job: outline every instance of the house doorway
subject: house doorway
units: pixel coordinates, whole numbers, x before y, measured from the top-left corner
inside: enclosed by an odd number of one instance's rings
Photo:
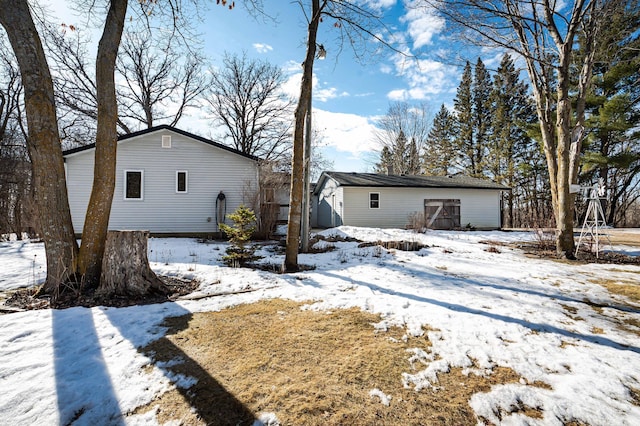
[[[442,230],[460,228],[460,199],[424,199],[424,211],[426,227],[432,229],[438,229]]]

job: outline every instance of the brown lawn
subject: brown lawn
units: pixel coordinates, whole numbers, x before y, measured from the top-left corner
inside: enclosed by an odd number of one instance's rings
[[[508,368],[495,368],[489,377],[465,376],[457,368],[438,376],[437,390],[415,390],[403,387],[402,372],[416,372],[425,367],[421,365],[412,370],[407,349],[416,347],[428,350],[430,343],[426,336],[404,338],[405,330],[399,328],[376,332],[372,324],[379,322],[379,317],[355,309],[318,312],[300,309],[301,304],[282,300],[269,300],[235,307],[220,312],[202,313],[169,319],[166,325],[171,328],[167,336],[142,349],[158,363],[179,359],[184,362],[168,368],[171,373],[197,377],[198,383],[189,388],[169,391],[147,406],[137,409],[138,414],[157,408],[159,422],[177,420],[186,425],[227,425],[250,424],[261,413],[274,413],[283,425],[475,425],[478,421],[468,403],[471,394],[488,391],[493,384],[518,382],[521,378]],[[526,415],[539,419],[543,413],[533,407],[523,406],[515,409]],[[392,398],[388,407],[369,392],[377,388]],[[547,386],[536,382],[533,386]]]

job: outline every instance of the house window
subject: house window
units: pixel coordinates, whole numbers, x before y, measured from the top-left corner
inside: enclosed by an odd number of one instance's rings
[[[369,208],[374,209],[378,209],[380,206],[380,193],[369,193]]]
[[[125,170],[124,173],[124,200],[143,200],[143,176],[144,172],[141,170]]]
[[[176,171],[176,193],[187,193],[188,191],[188,172],[186,171]]]
[[[162,148],[171,148],[171,135],[163,135],[162,138]]]

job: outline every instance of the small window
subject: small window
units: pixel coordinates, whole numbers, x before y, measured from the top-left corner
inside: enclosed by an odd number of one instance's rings
[[[188,191],[188,172],[186,171],[176,171],[176,193],[187,193]]]
[[[372,209],[378,209],[380,206],[380,194],[378,193],[369,193],[369,207]]]
[[[125,183],[124,188],[124,200],[143,200],[143,170],[125,170],[124,174],[124,178]]]
[[[171,135],[163,135],[162,138],[162,148],[171,148]]]

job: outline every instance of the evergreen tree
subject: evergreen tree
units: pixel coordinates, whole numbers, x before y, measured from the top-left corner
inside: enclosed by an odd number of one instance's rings
[[[514,227],[514,210],[518,200],[523,198],[524,191],[523,186],[527,185],[531,186],[536,184],[535,180],[529,180],[523,175],[518,175],[518,171],[522,171],[530,169],[518,167],[524,162],[529,150],[538,150],[537,146],[529,137],[527,133],[527,127],[536,121],[535,110],[528,94],[528,86],[519,80],[519,75],[510,56],[505,53],[493,81],[493,89],[491,93],[492,111],[488,156],[486,160],[487,168],[493,180],[511,187],[512,191],[507,194],[504,212],[504,227]],[[534,159],[530,155],[527,161]]]
[[[464,69],[462,77],[454,102],[454,106],[456,121],[456,129],[455,148],[460,155],[459,159],[458,168],[467,173],[472,174],[474,167],[472,160],[474,157],[474,126],[472,96],[472,86],[473,82],[471,66],[469,62],[467,62]]]
[[[408,148],[407,159],[407,169],[406,174],[411,175],[416,175],[420,174],[421,170],[421,165],[420,156],[415,138],[412,138]]]
[[[491,125],[491,100],[492,84],[490,75],[481,59],[478,57],[474,72],[474,78],[472,86],[472,111],[474,134],[473,148],[470,157],[471,166],[470,171],[472,176],[479,177],[484,176],[485,161]]]
[[[599,34],[599,47],[596,51],[595,65],[593,71],[592,87],[586,102],[587,118],[585,122],[585,130],[588,136],[583,147],[585,152],[583,159],[581,181],[590,184],[599,178],[603,179],[607,187],[606,219],[608,224],[625,225],[625,211],[640,197],[637,189],[638,181],[637,177],[640,172],[640,97],[640,54],[640,36],[637,30],[640,26],[640,7],[638,3],[630,0],[619,0],[620,5]],[[584,38],[579,38],[579,44],[587,43]],[[580,48],[578,58],[583,54]]]
[[[392,148],[392,161],[393,169],[395,174],[406,174],[408,169],[407,158],[408,160],[408,145],[406,136],[403,130],[400,130]]]
[[[230,245],[226,250],[227,255],[223,256],[223,260],[227,266],[239,267],[256,260],[260,259],[260,256],[255,255],[256,247],[248,244],[256,228],[256,217],[254,212],[242,204],[234,213],[227,215],[233,221],[234,225],[230,226],[223,223],[219,224],[221,230],[226,234],[230,241]]]
[[[453,148],[455,118],[443,104],[434,118],[433,122],[423,154],[423,167],[426,174],[431,175],[447,175],[452,171],[456,155]]]
[[[391,152],[388,146],[384,146],[381,151],[380,156],[380,161],[376,165],[376,173],[385,174],[389,173],[393,174],[394,171],[392,170],[393,164],[393,160]]]

